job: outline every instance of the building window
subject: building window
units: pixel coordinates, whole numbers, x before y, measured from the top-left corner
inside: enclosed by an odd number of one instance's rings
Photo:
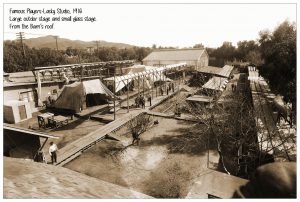
[[[29,102],[34,101],[34,94],[32,90],[27,90],[29,91],[24,91],[19,93],[19,100],[23,101],[27,101]]]

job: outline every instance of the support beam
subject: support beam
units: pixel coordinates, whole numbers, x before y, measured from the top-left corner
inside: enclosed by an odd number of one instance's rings
[[[145,93],[144,84],[144,75],[143,77],[143,81],[142,79],[143,83],[143,98],[144,96],[144,91]]]
[[[140,94],[140,77],[138,75],[138,94]]]
[[[36,72],[37,76],[37,81],[38,87],[37,91],[38,99],[38,105],[39,107],[43,106],[42,99],[41,101],[42,92],[41,85],[40,72],[38,71]]]
[[[153,77],[152,82],[153,80],[151,91],[152,97],[153,99],[153,91],[155,82],[154,79],[154,73],[152,73],[152,79]]]
[[[115,82],[116,84],[115,79],[115,70],[114,72],[114,80],[113,85],[114,83],[113,87],[114,93],[113,91],[114,96],[113,100],[114,110],[114,121],[116,118],[116,104],[115,103],[116,97],[115,92],[116,94],[116,86]]]
[[[129,112],[129,83],[127,78],[127,112]]]

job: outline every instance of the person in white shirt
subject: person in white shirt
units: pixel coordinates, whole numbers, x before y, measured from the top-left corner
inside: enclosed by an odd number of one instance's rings
[[[57,160],[57,156],[56,152],[58,151],[57,145],[52,142],[50,142],[49,153],[51,157],[52,165],[55,161],[56,164]]]

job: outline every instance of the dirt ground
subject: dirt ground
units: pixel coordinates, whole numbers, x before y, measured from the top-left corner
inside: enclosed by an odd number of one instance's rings
[[[154,197],[165,198],[184,198],[188,192],[190,186],[195,178],[207,169],[207,153],[205,148],[191,143],[196,142],[184,138],[195,123],[170,119],[158,118],[154,117],[153,120],[158,120],[159,124],[153,126],[147,131],[141,135],[141,140],[139,146],[130,146],[132,139],[127,127],[122,128],[114,134],[118,136],[123,140],[118,142],[113,140],[106,139],[82,154],[81,156],[68,164],[65,167],[105,181],[127,187],[133,190],[141,192]],[[210,162],[215,165],[218,161],[218,152],[210,150]],[[184,146],[189,143],[188,147]]]

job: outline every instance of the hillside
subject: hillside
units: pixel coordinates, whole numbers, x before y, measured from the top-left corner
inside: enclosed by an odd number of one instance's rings
[[[4,182],[3,193],[3,198],[53,198],[107,198],[153,198],[146,195],[126,188],[121,186],[110,183],[73,171],[66,168],[34,162],[22,159],[4,157],[4,166],[3,170],[4,174],[3,178]]]
[[[83,49],[85,49],[88,47],[98,48],[96,42],[92,41],[71,40],[70,39],[62,38],[58,38],[58,46],[59,50],[64,50],[68,47]],[[30,38],[25,40],[24,43],[30,47],[41,48],[45,48],[45,47],[53,49],[57,48],[56,47],[56,41],[54,37],[55,36],[47,35],[49,36],[45,36],[36,38]],[[131,45],[123,43],[118,43],[103,41],[99,41],[99,47],[108,47],[125,48],[129,48],[134,46],[132,45]]]

